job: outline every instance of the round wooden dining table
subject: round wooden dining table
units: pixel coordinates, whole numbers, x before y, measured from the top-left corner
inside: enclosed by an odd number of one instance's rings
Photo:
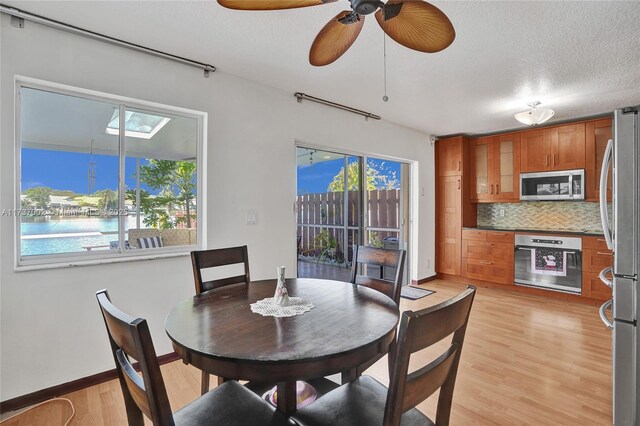
[[[178,304],[166,317],[165,328],[175,350],[185,362],[207,373],[230,379],[277,383],[277,409],[287,414],[296,410],[296,380],[318,378],[342,372],[343,380],[355,377],[355,368],[381,354],[387,353],[394,337],[399,316],[398,306],[385,295],[369,288],[344,282],[318,279],[300,278],[286,280],[289,295],[310,300],[316,307],[300,315],[279,318],[261,315],[251,311],[250,304],[274,295],[276,280],[253,281],[249,283],[218,288],[187,299]]]

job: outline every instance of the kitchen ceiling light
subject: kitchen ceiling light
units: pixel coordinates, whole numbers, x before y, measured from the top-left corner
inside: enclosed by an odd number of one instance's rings
[[[530,106],[530,110],[515,114],[515,118],[520,122],[527,125],[535,126],[543,123],[547,121],[553,117],[555,113],[554,110],[547,108],[537,108],[541,103],[538,101],[528,104]]]

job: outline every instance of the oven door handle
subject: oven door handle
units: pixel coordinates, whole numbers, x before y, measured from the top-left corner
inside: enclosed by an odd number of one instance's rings
[[[600,317],[603,322],[609,329],[613,329],[614,325],[613,321],[608,318],[606,314],[606,310],[612,305],[613,301],[613,299],[611,299],[607,301],[599,308],[599,313]]]

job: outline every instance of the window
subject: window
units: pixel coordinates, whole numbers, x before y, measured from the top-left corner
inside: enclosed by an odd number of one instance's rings
[[[63,265],[184,253],[199,247],[202,240],[203,196],[202,157],[205,113],[137,101],[101,94],[29,81],[18,83],[18,186],[16,208],[3,214],[15,214],[17,230],[17,264],[25,267],[50,264]]]

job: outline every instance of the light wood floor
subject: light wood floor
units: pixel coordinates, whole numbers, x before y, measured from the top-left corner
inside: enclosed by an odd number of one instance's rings
[[[611,425],[612,413],[611,360],[611,334],[600,321],[596,307],[491,289],[479,288],[471,315],[457,381],[452,410],[452,425]],[[126,419],[120,388],[116,380],[63,396],[73,401],[77,413],[72,425],[125,425]],[[162,366],[163,373],[172,407],[174,411],[198,397],[200,376],[198,371],[178,361]],[[429,306],[451,297],[464,289],[464,285],[441,281],[434,281],[422,286],[437,291],[432,295],[417,301],[402,300],[401,310],[414,310]],[[388,383],[386,357],[367,372],[384,383]],[[413,365],[422,365],[438,351],[429,349],[414,356]],[[434,396],[418,407],[433,419],[436,400]],[[11,425],[35,424],[26,417],[23,422]]]

